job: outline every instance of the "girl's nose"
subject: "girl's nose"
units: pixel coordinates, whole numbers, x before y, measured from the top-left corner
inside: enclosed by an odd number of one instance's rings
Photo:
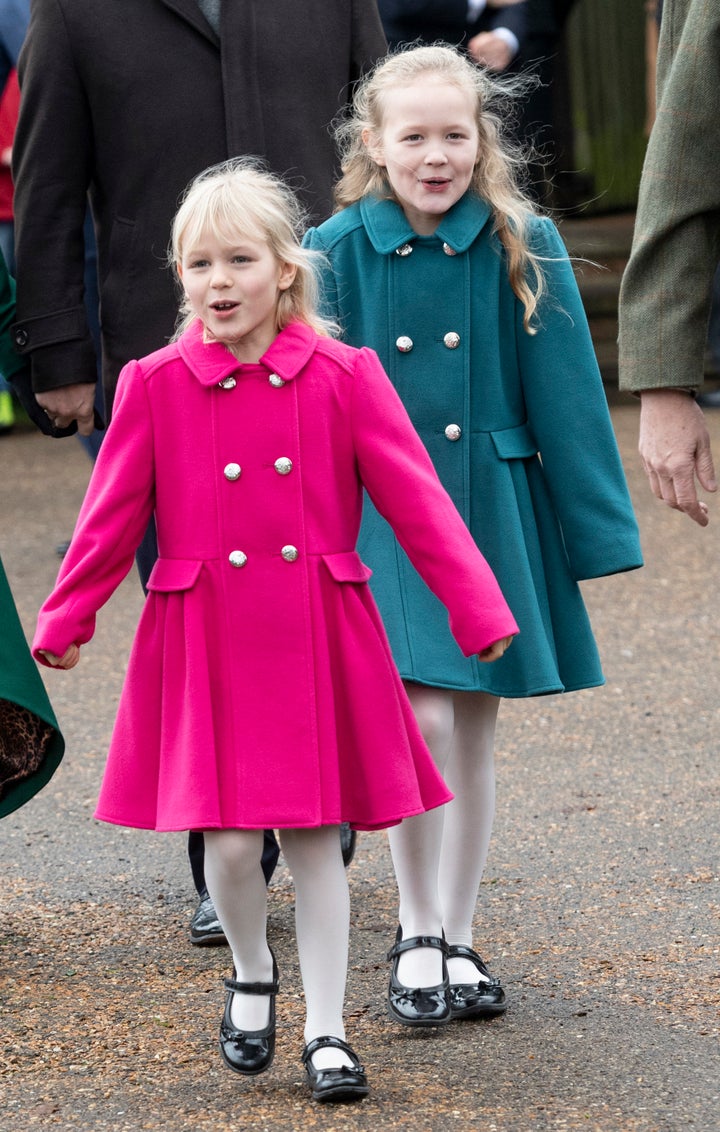
[[[425,161],[427,164],[434,165],[445,164],[447,161],[446,153],[442,147],[436,145],[428,150],[425,157]]]
[[[231,281],[229,273],[223,264],[217,264],[213,269],[211,276],[211,286],[218,288],[231,285]]]

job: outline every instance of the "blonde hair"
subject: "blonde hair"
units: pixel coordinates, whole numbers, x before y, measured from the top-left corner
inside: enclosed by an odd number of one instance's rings
[[[528,86],[523,80],[497,81],[454,47],[439,45],[407,47],[386,57],[360,83],[355,91],[349,115],[336,123],[335,133],[341,156],[342,176],[334,189],[337,211],[370,194],[387,199],[396,199],[384,168],[376,164],[363,140],[364,130],[378,138],[382,129],[387,93],[431,74],[467,92],[475,105],[478,136],[478,157],[469,189],[489,203],[493,212],[495,230],[506,251],[509,278],[513,291],[524,306],[524,327],[528,333],[535,333],[532,320],[544,289],[544,276],[539,257],[530,250],[527,233],[529,221],[538,211],[519,186],[519,174],[525,167],[524,155],[505,137],[501,112],[510,110],[510,101]]]
[[[266,242],[279,262],[290,264],[296,268],[295,278],[288,288],[279,292],[276,321],[278,332],[294,320],[304,322],[323,337],[336,333],[336,325],[318,314],[319,290],[316,264],[323,256],[301,247],[300,240],[307,223],[304,210],[294,192],[278,177],[270,173],[258,159],[244,157],[229,160],[204,170],[187,186],[173,222],[168,260],[176,275],[185,248],[197,243],[207,231],[222,242],[235,243],[239,236]],[[196,316],[186,298],[181,303],[174,339],[178,338]]]

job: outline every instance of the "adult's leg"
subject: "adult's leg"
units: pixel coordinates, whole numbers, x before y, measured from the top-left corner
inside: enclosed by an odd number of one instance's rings
[[[325,1034],[345,1039],[343,1012],[348,960],[349,918],[349,892],[337,826],[326,826],[315,829],[284,829],[280,831],[282,849],[294,882],[296,897],[296,925],[298,953],[306,1003],[305,1043]],[[317,1051],[312,1058],[316,1070],[352,1064],[341,1050],[325,1048]]]
[[[405,820],[387,831],[399,893],[399,920],[404,939],[421,935],[440,937],[442,933],[442,907],[438,885],[438,871],[443,835],[445,806]],[[406,689],[418,723],[438,768],[442,772],[449,756],[454,730],[454,704],[452,691],[407,682]],[[405,952],[398,957],[397,978],[404,986],[425,987],[441,984],[442,978],[442,953],[436,948],[420,947]]]

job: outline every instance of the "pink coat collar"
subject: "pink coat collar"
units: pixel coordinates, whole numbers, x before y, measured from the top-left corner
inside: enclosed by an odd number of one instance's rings
[[[202,385],[209,386],[216,384],[231,374],[236,373],[246,367],[237,361],[225,346],[218,343],[204,344],[202,336],[202,323],[196,319],[178,340],[178,348],[181,356]],[[315,350],[318,336],[308,325],[295,321],[281,331],[258,363],[287,382],[291,380],[305,367]]]

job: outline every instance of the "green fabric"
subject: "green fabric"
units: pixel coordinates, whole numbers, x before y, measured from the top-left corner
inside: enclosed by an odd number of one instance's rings
[[[0,621],[2,628],[0,635],[0,718],[5,724],[10,704],[30,713],[36,726],[36,749],[25,751],[28,758],[35,761],[36,767],[31,773],[8,786],[0,781],[0,818],[5,816],[21,806],[36,794],[50,779],[59,765],[64,753],[64,742],[38,669],[29,649],[15,606],[3,566],[0,561]],[[11,736],[6,726],[0,735],[0,751],[4,757],[1,766],[4,780],[8,768],[4,758]]]
[[[9,330],[15,316],[15,283],[8,271],[0,250],[0,371],[4,376],[9,377],[24,367],[25,363],[15,350]]]
[[[648,145],[639,194],[633,245],[621,288],[619,350],[621,388],[632,391],[701,385],[713,278],[720,256],[720,174],[717,163],[720,150],[720,4],[715,0],[665,0],[659,48],[657,116]]]

